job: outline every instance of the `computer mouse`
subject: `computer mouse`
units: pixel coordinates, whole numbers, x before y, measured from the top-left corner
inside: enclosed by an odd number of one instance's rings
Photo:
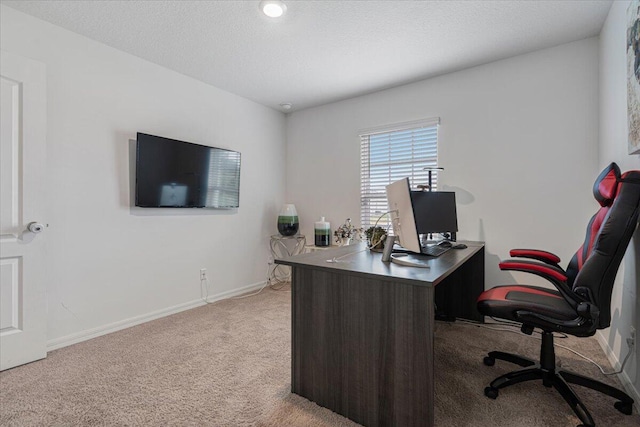
[[[454,249],[466,249],[467,247],[467,245],[460,243],[461,244],[457,244],[451,247]]]
[[[452,242],[448,241],[449,240],[445,240],[437,244],[439,245],[439,246],[447,248],[452,247]]]

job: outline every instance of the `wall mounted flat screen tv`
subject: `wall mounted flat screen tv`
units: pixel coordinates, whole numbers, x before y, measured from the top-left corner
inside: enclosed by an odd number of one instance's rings
[[[136,166],[135,205],[139,207],[200,208],[210,208],[227,209],[239,207],[239,198],[241,155],[239,152],[180,141],[142,133],[137,133]]]

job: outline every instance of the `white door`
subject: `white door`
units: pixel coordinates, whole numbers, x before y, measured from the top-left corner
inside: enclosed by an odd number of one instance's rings
[[[46,112],[45,69],[44,64],[0,50],[0,284],[0,371],[46,357],[46,311],[44,275],[44,241],[46,234],[43,187],[45,160]],[[35,232],[26,230],[31,222],[45,224],[40,228],[31,226]]]

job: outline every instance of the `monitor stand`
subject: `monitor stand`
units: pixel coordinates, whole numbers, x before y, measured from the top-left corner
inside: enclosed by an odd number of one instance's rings
[[[423,247],[431,246],[432,245],[436,245],[444,241],[450,240],[446,238],[434,239],[435,236],[431,236],[431,239],[428,238],[429,234],[423,234],[425,235],[420,235],[420,245]]]
[[[382,262],[391,262],[399,265],[422,268],[430,268],[429,262],[430,258],[418,254],[410,253],[392,253],[394,245],[396,241],[396,236],[387,236],[382,257]]]
[[[438,244],[444,241],[448,241],[454,243],[456,242],[456,233],[430,233],[426,234],[419,234],[420,245],[423,247]],[[439,239],[433,239],[438,235],[442,237]]]
[[[393,253],[390,258],[392,263],[405,266],[421,268],[430,268],[431,261],[435,258],[431,257],[428,257],[424,255],[409,253]]]

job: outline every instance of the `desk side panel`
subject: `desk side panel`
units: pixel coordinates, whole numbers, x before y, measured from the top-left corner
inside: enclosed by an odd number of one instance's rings
[[[433,332],[433,287],[405,285],[386,280],[375,280],[341,273],[293,266],[292,286],[292,391],[366,426],[391,425],[413,426],[418,425],[433,425]]]
[[[484,323],[484,318],[477,309],[477,299],[484,290],[485,286],[485,258],[484,247],[463,264],[435,287],[435,299],[438,313],[446,316],[471,320]]]

